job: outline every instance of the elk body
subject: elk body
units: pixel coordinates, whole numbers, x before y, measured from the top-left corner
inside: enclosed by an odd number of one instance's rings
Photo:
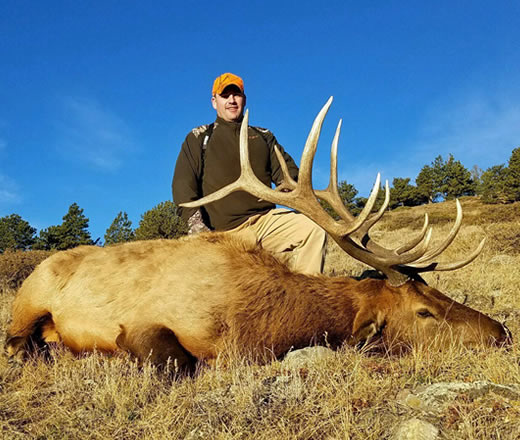
[[[325,342],[333,346],[381,342],[387,345],[434,342],[443,345],[459,341],[465,344],[510,344],[512,339],[505,326],[477,311],[456,302],[440,292],[414,279],[422,271],[457,269],[478,256],[483,244],[463,261],[445,265],[432,262],[453,240],[461,224],[461,209],[457,202],[457,218],[451,232],[438,248],[430,249],[427,222],[416,238],[394,249],[386,249],[370,239],[369,230],[385,211],[389,196],[387,183],[385,204],[377,214],[370,216],[379,187],[378,178],[364,212],[354,219],[339,200],[336,182],[336,152],[339,127],[332,148],[331,183],[326,191],[313,191],[311,181],[312,162],[322,122],[331,100],[317,116],[304,150],[298,184],[286,176],[283,192],[273,190],[256,181],[247,157],[247,112],[242,126],[241,145],[242,174],[238,181],[207,197],[188,205],[193,206],[209,203],[236,190],[245,190],[258,197],[298,209],[322,227],[350,255],[382,272],[387,278],[358,281],[351,278],[297,274],[263,249],[245,233],[215,232],[173,240],[144,241],[103,248],[85,246],[55,254],[40,264],[24,283],[14,301],[12,322],[8,330],[7,351],[11,358],[23,357],[32,347],[58,341],[76,352],[96,350],[111,352],[124,350],[160,365],[173,358],[181,368],[191,368],[196,360],[211,361],[228,347],[233,346],[261,360],[282,355],[291,349]],[[329,202],[342,219],[336,221],[324,212],[316,197]]]

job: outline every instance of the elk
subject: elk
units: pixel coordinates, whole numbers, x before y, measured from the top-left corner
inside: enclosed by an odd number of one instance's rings
[[[436,343],[439,347],[458,341],[467,345],[509,345],[513,341],[507,328],[484,314],[456,302],[423,282],[418,274],[427,271],[457,269],[471,262],[481,251],[484,241],[462,261],[443,265],[434,260],[454,239],[461,225],[462,213],[458,200],[456,220],[448,236],[436,247],[430,246],[431,231],[426,215],[422,230],[416,237],[394,249],[383,247],[370,237],[369,230],[380,219],[389,203],[389,188],[386,182],[385,201],[377,213],[371,214],[380,186],[379,174],[365,208],[356,218],[342,204],[337,187],[337,150],[341,120],[332,143],[330,181],[326,190],[312,189],[312,165],[323,121],[332,101],[332,97],[317,115],[305,145],[297,183],[285,172],[284,183],[274,190],[263,185],[254,175],[248,157],[248,111],[244,116],[240,137],[241,174],[237,181],[208,196],[183,206],[201,206],[241,189],[257,197],[298,210],[322,227],[346,253],[382,273],[385,279],[356,279],[296,273],[245,235],[231,232],[210,232],[178,239],[133,242],[111,247],[84,246],[55,254],[40,264],[25,281],[15,299],[6,345],[11,360],[20,360],[34,347],[54,342],[63,344],[75,352],[98,350],[105,352],[127,351],[142,361],[148,359],[160,366],[173,359],[180,368],[190,370],[197,360],[211,363],[231,345],[251,354],[260,361],[281,356],[289,350],[315,344],[343,345]],[[336,221],[323,210],[318,199],[327,201],[341,218]],[[285,163],[279,154],[282,168]]]

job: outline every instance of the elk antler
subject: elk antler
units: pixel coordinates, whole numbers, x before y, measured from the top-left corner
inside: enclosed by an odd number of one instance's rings
[[[274,190],[264,185],[254,174],[249,160],[248,145],[248,111],[244,114],[240,134],[240,149],[241,175],[236,181],[207,196],[195,201],[181,204],[184,207],[198,207],[219,200],[235,191],[245,191],[261,199],[292,208],[304,214],[325,230],[347,254],[385,274],[392,285],[400,285],[407,281],[410,275],[420,272],[458,269],[474,260],[483,248],[484,239],[477,249],[464,260],[449,264],[441,264],[431,261],[446,249],[458,233],[462,219],[462,209],[457,199],[457,214],[454,226],[446,238],[437,248],[429,249],[432,229],[428,227],[428,218],[426,214],[424,225],[418,236],[406,243],[394,249],[388,249],[376,243],[369,235],[369,230],[383,215],[389,203],[390,196],[388,182],[385,185],[385,201],[377,213],[370,216],[380,188],[380,175],[378,174],[373,188],[365,206],[356,218],[348,211],[340,197],[337,185],[337,149],[341,125],[340,119],[332,144],[330,180],[326,190],[313,190],[312,185],[312,166],[323,121],[332,101],[332,96],[318,114],[309,133],[302,155],[297,183],[290,177],[284,159],[276,147],[276,153],[284,175],[283,189],[290,189],[289,193],[280,191],[280,186]],[[340,216],[340,220],[334,220],[323,208],[318,199],[328,202],[335,212]]]

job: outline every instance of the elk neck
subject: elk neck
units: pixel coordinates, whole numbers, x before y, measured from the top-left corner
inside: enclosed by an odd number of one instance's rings
[[[384,280],[366,280],[361,282],[345,277],[329,277],[321,275],[307,275],[293,272],[273,257],[263,252],[254,252],[239,260],[235,258],[230,274],[233,278],[232,284],[237,288],[230,312],[235,331],[241,335],[241,340],[252,340],[257,345],[270,346],[276,355],[300,346],[307,346],[310,342],[327,343],[333,346],[338,346],[351,337],[353,324],[360,307],[364,307],[379,295]]]

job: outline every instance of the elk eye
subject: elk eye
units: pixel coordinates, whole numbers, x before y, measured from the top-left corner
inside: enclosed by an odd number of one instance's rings
[[[434,317],[434,316],[429,310],[425,309],[421,309],[417,311],[417,315],[422,318],[425,318]]]

